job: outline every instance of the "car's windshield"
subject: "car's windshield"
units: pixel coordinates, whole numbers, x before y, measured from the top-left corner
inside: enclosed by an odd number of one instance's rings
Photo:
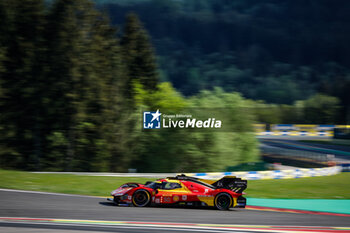
[[[167,182],[161,182],[163,183],[156,182],[152,182],[144,186],[154,189],[164,189],[169,190],[174,189],[181,188],[181,185],[179,183]]]
[[[164,181],[163,186],[162,188],[168,190],[174,189],[181,188],[181,185],[179,183],[165,182]]]
[[[156,182],[151,182],[148,184],[144,186],[147,187],[154,189],[161,189],[162,187],[162,183]]]

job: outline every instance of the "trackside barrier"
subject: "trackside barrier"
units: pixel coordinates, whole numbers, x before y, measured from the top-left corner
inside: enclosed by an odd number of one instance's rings
[[[305,136],[305,137],[309,136],[316,137],[314,136],[321,137],[334,137],[334,129],[338,128],[339,129],[350,129],[350,125],[327,125],[305,124],[273,124],[269,125],[265,124],[254,124],[256,135],[261,136]]]
[[[308,177],[325,176],[329,176],[339,174],[343,169],[339,166],[332,166],[334,167],[316,168],[312,168],[308,169],[306,168],[302,168],[287,170],[282,170],[260,171],[234,172],[210,173],[191,173],[185,175],[194,176],[200,178],[208,178],[214,179],[229,175],[230,176],[236,176],[244,179],[251,180],[279,179],[288,179]]]
[[[344,164],[340,164],[340,165],[342,168],[342,172],[350,172],[350,163],[342,163]]]
[[[327,176],[335,175],[341,172],[342,168],[339,166],[333,166],[335,167],[317,168],[306,169],[302,168],[287,170],[256,171],[238,172],[224,172],[202,173],[184,173],[185,175],[190,176],[194,176],[200,178],[216,179],[225,176],[236,176],[244,179],[251,180],[274,179],[289,179],[306,177]],[[77,175],[100,176],[125,177],[138,177],[155,178],[159,178],[170,177],[178,175],[180,173],[104,173],[82,172],[33,172],[31,173],[54,174],[72,174]]]

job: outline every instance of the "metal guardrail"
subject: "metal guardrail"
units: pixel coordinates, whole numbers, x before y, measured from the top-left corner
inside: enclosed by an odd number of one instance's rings
[[[334,161],[334,155],[314,152],[302,150],[287,149],[285,148],[276,147],[263,144],[261,146],[260,144],[260,149],[263,154],[271,154],[283,156],[290,158],[308,159],[321,162],[325,162],[326,163],[330,161]]]

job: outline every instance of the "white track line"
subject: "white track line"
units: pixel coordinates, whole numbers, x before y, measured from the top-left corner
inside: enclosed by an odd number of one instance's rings
[[[6,221],[0,220],[0,223],[21,224],[27,224],[53,226],[51,225],[58,226],[64,226],[87,227],[105,228],[122,229],[132,229],[155,230],[173,231],[196,232],[212,232],[217,233],[232,232],[239,233],[256,232],[255,229],[250,229],[246,231],[242,229],[229,229],[213,227],[197,226],[183,226],[179,225],[173,226],[159,226],[155,225],[153,226],[148,224],[146,225],[141,224],[135,225],[124,224],[112,225],[89,224],[77,223],[64,223],[42,222],[24,222],[10,221]],[[263,229],[263,232],[266,232],[266,229]],[[261,230],[259,229],[256,231],[261,232]]]
[[[78,197],[95,198],[105,198],[103,197],[91,196],[85,195],[71,194],[55,193],[49,192],[33,191],[24,190],[8,189],[1,189],[0,187],[0,191],[11,192],[29,193],[39,194],[48,195],[67,196]],[[106,196],[108,196],[107,194]]]
[[[201,228],[195,229],[197,228],[191,228],[183,227],[179,226],[175,228],[161,227],[143,226],[139,226],[117,225],[103,225],[81,224],[76,224],[54,223],[41,223],[35,222],[37,223],[27,222],[4,222],[7,223],[24,224],[43,225],[50,226],[48,225],[65,226],[87,227],[103,228],[124,229],[133,229],[154,230],[175,231],[196,232],[212,232],[216,233],[231,232],[241,233],[252,232],[252,230],[246,231],[237,230],[231,229],[217,229]]]
[[[281,227],[289,227],[295,228],[296,227],[300,230],[294,231],[292,229],[274,229],[275,225],[267,226],[270,228],[259,228],[265,225],[237,225],[236,227],[233,225],[227,225],[215,224],[207,226],[199,224],[193,223],[195,225],[180,225],[172,223],[168,223],[164,222],[160,225],[150,222],[148,224],[144,223],[132,222],[126,222],[122,221],[117,224],[112,223],[115,221],[93,220],[87,220],[92,221],[103,222],[103,224],[96,223],[70,222],[61,223],[59,222],[32,222],[25,220],[31,218],[25,217],[15,217],[18,218],[24,218],[24,220],[8,220],[13,217],[0,217],[0,226],[1,228],[1,223],[26,224],[69,226],[95,227],[120,229],[124,228],[137,229],[157,230],[172,231],[176,231],[209,232],[234,232],[238,233],[255,232],[260,232],[289,233],[295,232],[302,233],[308,233],[311,229],[324,228],[324,226],[293,226],[287,225]],[[328,226],[328,228],[335,228],[327,230],[339,230],[340,233],[347,229],[341,230],[342,227],[334,227]],[[42,220],[71,220],[69,219],[56,219],[48,218]],[[305,231],[300,231],[303,227],[306,228]],[[239,229],[242,227],[249,227],[246,229]],[[74,220],[77,221],[87,221],[85,220]],[[109,225],[108,222],[112,222]],[[224,228],[225,226],[230,228]],[[277,226],[279,228],[282,226]]]

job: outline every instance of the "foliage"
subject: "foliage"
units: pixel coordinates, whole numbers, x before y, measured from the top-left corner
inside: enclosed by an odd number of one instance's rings
[[[137,80],[147,89],[154,90],[158,82],[158,75],[156,69],[155,58],[154,53],[152,48],[147,34],[138,18],[136,14],[128,14],[127,17],[121,42],[124,61],[127,67],[128,77],[127,83],[125,89],[129,94],[132,93],[132,83]]]
[[[93,3],[87,0],[57,0],[48,5],[41,1],[26,0],[26,2],[16,0],[9,2],[1,2],[0,15],[9,27],[1,27],[0,44],[1,99],[0,103],[2,111],[1,122],[1,167],[29,170],[74,171],[125,171],[132,166],[141,171],[188,171],[223,170],[228,164],[233,165],[241,161],[257,160],[255,146],[253,136],[230,135],[226,137],[209,132],[204,133],[169,130],[147,132],[140,130],[140,109],[159,109],[168,113],[180,111],[191,103],[175,90],[170,83],[159,83],[155,57],[149,37],[135,14],[128,14],[122,34],[117,35],[115,28],[111,27],[106,16],[95,9]],[[230,106],[244,100],[236,94],[226,94],[220,90],[208,96],[218,103]],[[242,124],[237,114],[230,124],[235,125],[250,125],[249,121]],[[196,99],[205,105],[205,92]],[[194,77],[197,72],[193,70]]]
[[[139,155],[134,163],[136,167],[139,171],[154,172],[167,172],[204,171],[212,167],[213,154],[211,153],[212,147],[212,142],[203,142],[209,138],[194,134],[184,129],[182,130],[173,129],[165,130],[143,131],[137,128],[138,136],[138,151]],[[186,100],[174,90],[170,83],[161,83],[154,92],[143,90],[140,84],[136,85],[136,93],[135,97],[139,106],[145,109],[160,109],[168,114],[175,113],[182,110],[187,104]]]
[[[221,88],[217,88],[213,91],[203,91],[198,95],[191,98],[190,103],[193,108],[198,108],[213,114],[220,112],[216,119],[223,119],[226,124],[226,128],[224,125],[225,132],[212,132],[213,136],[208,135],[212,140],[211,152],[215,158],[213,161],[213,170],[220,170],[224,169],[228,166],[233,166],[241,163],[255,161],[259,160],[258,156],[257,143],[255,136],[251,127],[253,120],[253,116],[249,109],[250,106],[248,101],[244,100],[238,93],[225,93]]]
[[[339,107],[340,102],[338,98],[321,94],[317,94],[304,101],[299,101],[295,104],[303,108],[303,118],[305,123],[313,123],[326,124],[330,122],[336,122],[337,116],[338,111],[340,106]]]
[[[316,94],[305,100],[296,101],[293,105],[286,105],[268,104],[263,101],[250,101],[254,109],[254,113],[257,122],[273,124],[286,123],[292,124],[296,123],[305,124],[335,124],[339,122],[339,118],[341,113],[340,100],[336,97],[326,95],[322,94]]]
[[[170,171],[179,172],[216,171],[225,170],[227,166],[234,165],[242,162],[257,161],[258,159],[257,142],[251,128],[252,117],[249,113],[245,113],[246,117],[242,119],[240,109],[245,107],[245,102],[239,94],[235,93],[226,93],[219,89],[212,91],[204,91],[198,95],[186,100],[177,93],[169,83],[161,83],[154,92],[144,90],[141,84],[135,84],[135,99],[137,104],[145,109],[161,109],[163,113],[170,114],[185,112],[196,114],[201,114],[205,113],[206,117],[212,117],[210,113],[216,111],[219,107],[224,114],[217,117],[225,117],[226,124],[230,126],[225,132],[205,131],[186,129],[173,129],[149,131],[135,130],[139,134],[138,138],[139,154],[135,163],[137,169],[144,172],[156,171],[159,172],[166,172]]]
[[[87,0],[72,1],[68,0],[56,0],[47,11],[43,2],[27,0],[21,1],[2,2],[3,9],[7,13],[2,15],[3,19],[7,20],[9,27],[1,30],[9,30],[0,36],[5,52],[4,72],[2,73],[1,82],[4,94],[0,102],[3,114],[1,127],[2,131],[2,166],[33,170],[98,170],[105,171],[111,169],[109,161],[117,159],[121,157],[113,146],[116,141],[117,130],[116,125],[117,113],[123,98],[120,92],[123,69],[120,52],[120,46],[115,32],[104,15],[95,10],[93,4]]]
[[[342,108],[339,123],[343,123],[349,120],[350,96],[349,91],[350,73],[350,47],[348,42],[350,38],[349,16],[350,2],[346,0],[339,0],[335,5],[333,0],[325,0],[316,2],[261,0],[257,1],[233,0],[229,1],[225,0],[183,0],[154,0],[132,1],[96,0],[99,7],[110,13],[112,23],[116,25],[122,24],[124,14],[131,11],[137,13],[152,37],[152,41],[157,51],[159,67],[162,71],[162,80],[171,82],[178,91],[187,96],[195,95],[205,88],[210,90],[217,85],[229,92],[233,91],[240,92],[246,98],[279,104],[292,104],[296,101],[305,99],[317,93],[327,94],[339,98]]]
[[[114,28],[106,15],[100,12],[90,0],[15,0],[0,2],[0,142],[0,167],[28,170],[71,171],[103,171],[124,172],[131,168],[136,168],[140,171],[165,172],[218,171],[240,163],[258,161],[257,143],[251,126],[254,121],[273,123],[288,121],[327,123],[344,120],[339,114],[346,112],[348,92],[346,62],[341,59],[334,62],[301,65],[291,61],[282,59],[281,54],[269,45],[275,41],[269,32],[263,29],[257,31],[246,28],[247,18],[255,19],[260,11],[249,6],[250,12],[241,12],[247,5],[242,1],[222,2],[218,5],[206,0],[202,1],[118,1],[108,5],[111,12],[120,12],[112,15],[112,23],[120,22],[119,17],[124,17],[124,11],[139,6],[143,24],[136,14],[128,14],[121,32]],[[189,110],[196,114],[205,113],[206,117],[215,116],[222,117],[226,123],[224,132],[173,129],[145,131],[141,129],[141,111],[158,109],[169,114]],[[328,85],[335,73],[343,85]],[[322,86],[321,91],[338,97],[327,96],[323,94],[315,95],[318,86]],[[257,42],[246,40],[253,31],[257,37]],[[314,86],[315,76],[321,77],[323,84]],[[159,57],[157,61],[152,43],[155,43]],[[245,96],[266,101],[245,100]],[[150,30],[153,39],[147,34],[146,27]],[[213,43],[213,35],[221,43]],[[259,3],[253,3],[258,9],[263,6]],[[236,34],[236,30],[242,32],[242,38]],[[160,83],[160,78],[171,81]],[[339,110],[337,106],[346,106]]]
[[[28,0],[24,5],[22,1],[2,1],[0,5],[0,14],[2,25],[0,28],[0,44],[2,61],[1,70],[1,99],[0,103],[1,119],[1,132],[0,141],[6,142],[1,151],[2,159],[7,166],[15,166],[33,168],[33,164],[37,163],[37,159],[32,156],[31,150],[35,151],[39,143],[38,136],[38,115],[41,99],[37,98],[40,88],[32,84],[39,81],[39,77],[37,68],[38,53],[41,53],[40,44],[42,41],[42,28],[44,21],[44,6],[42,1]]]

